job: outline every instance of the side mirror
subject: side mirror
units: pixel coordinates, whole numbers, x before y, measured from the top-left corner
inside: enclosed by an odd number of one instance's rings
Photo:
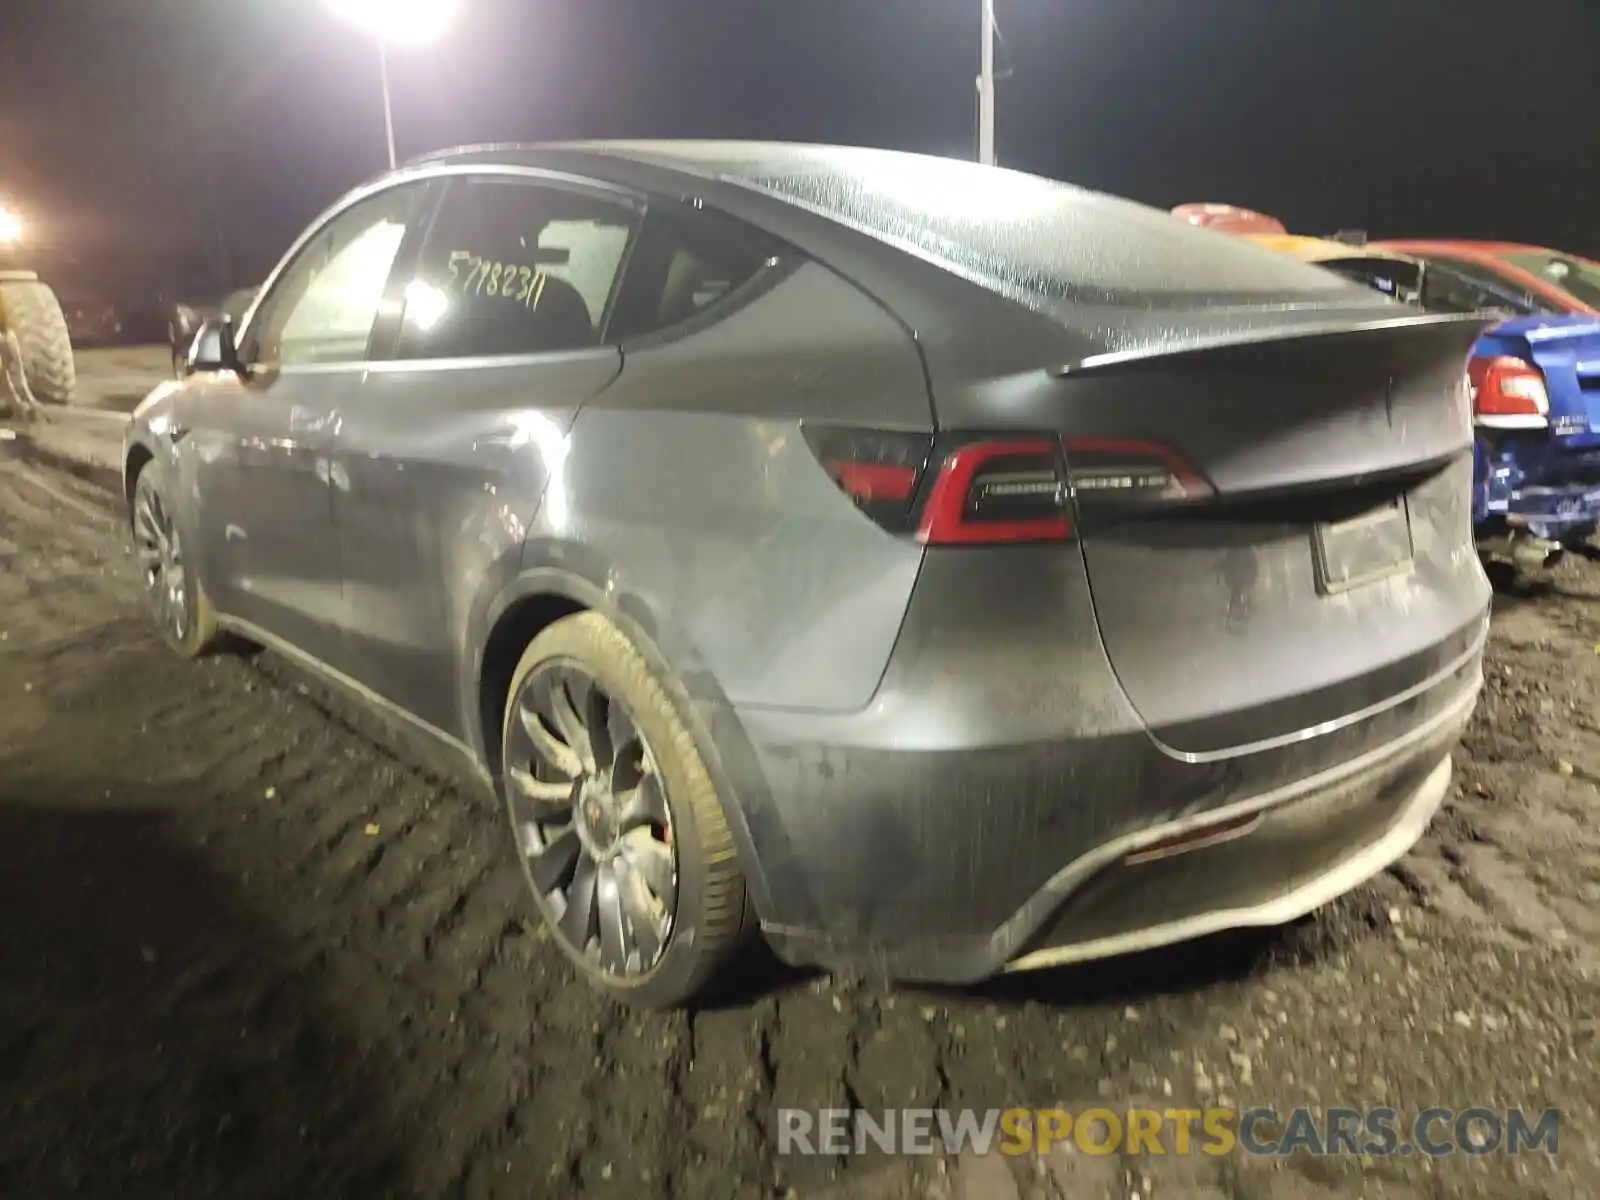
[[[191,344],[186,362],[187,374],[229,371],[242,376],[245,372],[234,341],[232,317],[222,316],[207,320],[203,323]]]

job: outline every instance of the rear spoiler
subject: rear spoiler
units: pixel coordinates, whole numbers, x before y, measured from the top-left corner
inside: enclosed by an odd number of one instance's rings
[[[1211,358],[1221,351],[1239,350],[1298,342],[1381,341],[1424,332],[1423,339],[1443,341],[1484,330],[1497,323],[1499,318],[1475,314],[1416,314],[1358,322],[1344,321],[1298,324],[1263,329],[1258,327],[1192,337],[1183,341],[1154,342],[1146,347],[1093,355],[1071,364],[1062,364],[1048,369],[1055,376],[1080,376],[1087,373],[1104,373],[1131,366],[1153,362],[1176,365],[1200,358]]]

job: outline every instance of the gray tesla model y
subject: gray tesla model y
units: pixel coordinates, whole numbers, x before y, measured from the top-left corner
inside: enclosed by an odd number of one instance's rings
[[[1408,850],[1449,790],[1450,753],[1479,692],[1489,593],[1469,530],[1470,434],[1463,366],[1479,320],[1424,315],[1318,269],[1137,205],[1013,171],[876,150],[731,143],[595,143],[462,149],[412,163],[343,199],[295,244],[241,320],[214,319],[195,340],[186,374],[146,399],[127,433],[125,478],[134,538],[152,608],[173,648],[194,656],[227,637],[276,649],[423,734],[502,801],[539,910],[565,952],[603,989],[646,1005],[682,1003],[757,928],[787,961],[947,983],[1134,950],[1229,927],[1285,922],[1348,890]]]

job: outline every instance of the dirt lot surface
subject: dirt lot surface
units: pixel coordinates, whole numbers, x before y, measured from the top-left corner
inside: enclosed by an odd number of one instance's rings
[[[72,408],[128,413],[161,380],[171,373],[171,356],[169,348],[163,345],[147,346],[122,346],[80,351],[78,355],[78,382],[71,401]]]
[[[0,1195],[294,1196],[941,1197],[1600,1197],[1600,563],[1568,561],[1549,590],[1504,599],[1496,615],[1487,687],[1447,809],[1404,865],[1298,926],[962,992],[921,992],[790,974],[752,953],[720,1005],[685,1015],[635,1015],[595,999],[538,929],[497,813],[487,802],[398,758],[362,717],[271,655],[182,664],[166,652],[144,617],[114,493],[104,471],[53,456],[110,460],[116,430],[106,422],[40,433],[41,451],[12,443],[0,459]],[[1223,1159],[1053,1153],[1044,1159],[804,1159],[777,1155],[777,1108],[1046,1105],[1091,1104],[1455,1107],[1562,1109],[1559,1153],[1516,1157]]]

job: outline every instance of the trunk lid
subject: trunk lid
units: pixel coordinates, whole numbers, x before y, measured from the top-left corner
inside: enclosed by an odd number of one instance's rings
[[[1185,756],[1220,757],[1344,721],[1420,686],[1477,651],[1488,592],[1473,549],[1469,510],[1471,431],[1464,387],[1464,366],[1482,320],[1403,316],[1330,329],[1304,321],[1294,329],[1190,339],[1180,350],[1103,355],[1061,370],[1057,396],[1082,550],[1103,642],[1124,690],[1159,741]],[[1124,486],[1157,460],[1196,483],[1157,495]]]
[[[1586,450],[1600,446],[1600,319],[1591,314],[1527,316],[1508,321],[1483,334],[1475,353],[1481,355],[1508,355],[1533,363],[1544,374],[1549,401],[1549,430],[1557,445]]]

